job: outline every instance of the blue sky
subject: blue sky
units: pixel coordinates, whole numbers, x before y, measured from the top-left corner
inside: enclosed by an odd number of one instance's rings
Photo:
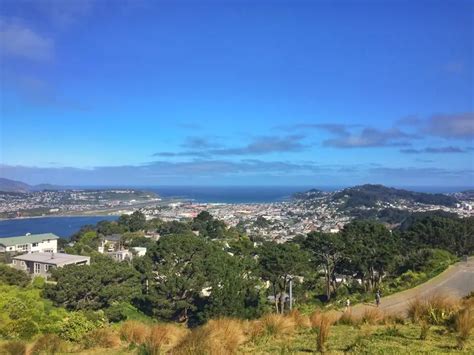
[[[1,117],[0,176],[27,182],[84,185],[351,185],[368,182],[399,186],[420,185],[474,185],[474,2],[468,1],[210,1],[4,0],[0,18]]]

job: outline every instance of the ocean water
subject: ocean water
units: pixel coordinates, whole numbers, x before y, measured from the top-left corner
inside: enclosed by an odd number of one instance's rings
[[[218,186],[214,187],[202,186],[164,186],[160,187],[148,187],[147,190],[155,192],[162,198],[179,198],[191,200],[196,202],[215,203],[264,203],[284,201],[290,199],[294,193],[308,190],[312,187],[302,186],[226,186]]]
[[[38,233],[53,233],[64,238],[68,238],[80,229],[83,225],[94,225],[98,222],[104,220],[116,220],[118,216],[74,216],[72,217],[42,217],[0,220],[0,238],[5,237],[24,235],[27,233],[37,234]]]

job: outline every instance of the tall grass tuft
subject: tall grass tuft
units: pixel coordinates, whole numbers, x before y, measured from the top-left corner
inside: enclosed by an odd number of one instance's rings
[[[311,323],[309,317],[302,314],[299,310],[295,309],[288,314],[288,318],[289,317],[293,319],[295,323],[297,328],[307,328],[311,326]]]
[[[292,334],[295,330],[296,326],[295,320],[291,317],[278,314],[267,314],[260,319],[263,332],[268,336],[283,336]]]
[[[420,337],[419,335],[420,340],[424,340],[427,339],[429,332],[431,326],[430,323],[425,320],[421,320],[420,322],[419,320],[420,328]]]
[[[427,300],[427,317],[429,322],[434,325],[443,325],[460,310],[460,302],[452,298],[441,295],[435,295]]]
[[[62,353],[66,351],[66,345],[62,339],[58,335],[54,334],[45,334],[37,339],[32,348],[30,353],[33,355],[47,353],[45,354],[52,355]]]
[[[355,325],[358,323],[357,319],[353,316],[352,311],[353,310],[347,310],[340,316],[337,322],[338,324],[349,325]]]
[[[426,313],[427,307],[426,302],[423,301],[418,298],[415,299],[409,302],[407,311],[407,315],[410,320],[414,323],[419,323],[425,315]]]
[[[369,309],[365,309],[360,319],[361,324],[362,323],[369,324],[373,325],[382,323],[383,322],[385,317],[383,313],[380,309],[376,308],[367,308]]]
[[[316,344],[317,350],[323,354],[327,351],[327,342],[329,335],[331,326],[335,320],[333,316],[329,314],[324,313],[317,316],[312,317],[312,327],[316,329],[317,333]]]
[[[147,338],[142,346],[144,351],[143,352],[150,355],[157,355],[165,352],[177,345],[188,333],[188,330],[183,327],[171,324],[158,324],[151,327]]]
[[[120,337],[110,328],[104,328],[100,329],[96,329],[86,335],[84,343],[85,348],[96,348],[94,347],[111,349],[119,347],[121,343]]]
[[[246,341],[243,323],[239,320],[227,318],[220,318],[222,319],[211,320],[206,324],[194,330],[182,339],[172,351],[173,354],[207,354],[216,355],[220,354],[224,355],[231,354],[235,354],[240,345]]]
[[[469,338],[471,333],[474,328],[474,308],[469,308],[465,307],[467,308],[462,309],[456,314],[455,319],[455,329],[457,333],[457,344],[459,349],[461,350],[465,348],[465,345]]]
[[[20,341],[9,341],[0,346],[0,354],[11,355],[26,355],[27,351],[27,349],[26,344]]]
[[[131,320],[123,323],[120,329],[119,333],[121,338],[126,342],[139,345],[143,344],[146,340],[149,334],[149,328],[144,324],[140,322]]]
[[[311,327],[315,328],[319,326],[321,321],[322,314],[324,314],[321,311],[317,310],[310,315],[310,319]]]

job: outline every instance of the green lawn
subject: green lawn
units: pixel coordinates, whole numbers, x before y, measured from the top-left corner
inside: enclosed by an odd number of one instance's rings
[[[336,325],[331,328],[327,350],[327,354],[343,354],[349,352],[355,353],[378,354],[434,354],[453,353],[472,354],[474,350],[474,340],[472,336],[465,349],[460,351],[456,349],[456,340],[454,335],[446,332],[444,327],[432,327],[426,340],[419,340],[420,326],[407,324],[394,326],[376,326],[364,325],[360,327],[343,325]],[[264,354],[303,354],[316,352],[316,331],[309,329],[303,329],[291,337],[280,339],[269,339],[262,338],[255,342],[244,344],[241,348],[241,353]]]

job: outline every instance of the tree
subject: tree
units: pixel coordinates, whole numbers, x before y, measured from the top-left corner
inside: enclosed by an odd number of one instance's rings
[[[263,280],[270,282],[273,295],[275,302],[275,308],[277,313],[284,313],[285,306],[285,294],[291,277],[298,276],[304,273],[307,268],[309,258],[308,254],[300,249],[298,245],[289,243],[278,244],[273,242],[264,242],[258,250],[260,272]]]
[[[192,230],[198,231],[201,236],[210,238],[211,239],[222,239],[226,237],[227,228],[224,222],[214,218],[210,213],[206,211],[202,211],[194,219],[192,223]]]
[[[95,310],[107,308],[115,302],[129,301],[141,294],[140,277],[139,273],[126,263],[120,263],[114,262],[109,258],[101,258],[101,261],[93,263],[90,265],[71,265],[56,269],[52,271],[52,277],[56,282],[56,284],[47,284],[44,293],[45,297],[51,299],[56,305],[64,307],[69,310],[81,310],[86,309]]]
[[[200,318],[207,319],[226,316],[231,317],[252,318],[261,315],[263,302],[259,289],[261,285],[258,277],[256,261],[248,254],[242,254],[232,255],[220,249],[216,249],[212,255],[206,259],[206,272],[209,283],[209,295],[205,300],[205,305],[204,310]]]
[[[148,311],[161,318],[186,322],[190,319],[190,312],[197,310],[196,303],[202,290],[207,286],[206,267],[206,260],[212,253],[215,246],[205,239],[192,234],[186,234],[162,236],[154,247],[147,252],[147,257],[151,258],[153,277],[150,281],[149,293],[146,297],[146,302],[141,304],[149,307]]]
[[[323,267],[326,289],[326,297],[328,301],[330,300],[332,291],[336,290],[335,271],[337,266],[344,256],[343,243],[340,234],[311,232],[301,243],[305,250],[307,250],[311,253],[313,265],[318,269],[319,267]]]
[[[365,289],[371,291],[379,284],[386,271],[389,271],[391,266],[393,266],[394,258],[400,248],[398,239],[396,235],[391,233],[383,224],[372,221],[353,221],[345,226],[341,233],[348,267],[360,276],[364,284]]]
[[[128,225],[130,232],[135,232],[146,229],[146,219],[145,215],[141,212],[140,211],[136,211],[134,212],[133,212],[129,219],[128,224]]]

